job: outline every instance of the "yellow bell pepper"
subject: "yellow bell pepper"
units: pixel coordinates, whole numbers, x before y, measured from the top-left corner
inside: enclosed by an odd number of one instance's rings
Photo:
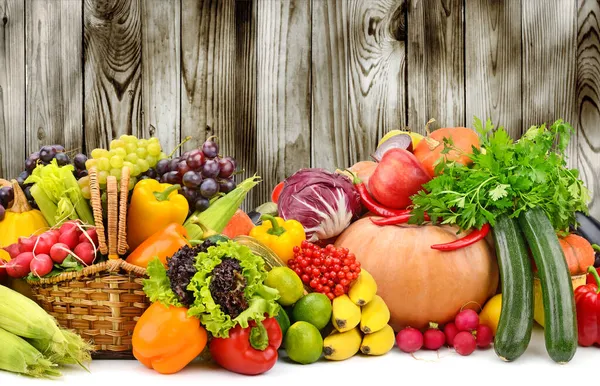
[[[281,259],[285,263],[294,256],[293,248],[296,246],[300,247],[302,241],[306,240],[306,235],[303,227],[301,223],[295,220],[289,220],[285,221],[279,217],[274,217],[270,215],[264,215],[260,218],[264,221],[262,224],[251,229],[249,236],[253,237],[273,250]]]
[[[189,211],[189,205],[186,198],[177,192],[181,185],[162,184],[153,179],[145,179],[136,184],[133,191],[127,215],[127,240],[130,250],[134,250],[148,238],[159,231],[174,223],[182,225],[186,219]]]
[[[49,225],[40,211],[31,208],[24,193],[16,180],[12,180],[12,184],[14,195],[12,207],[6,211],[4,220],[0,222],[0,247],[1,248],[17,243],[20,237],[28,237],[32,235],[38,235],[48,230]],[[9,261],[11,258],[6,250],[0,249],[0,256],[0,260]],[[2,179],[1,185],[6,186],[10,183]]]

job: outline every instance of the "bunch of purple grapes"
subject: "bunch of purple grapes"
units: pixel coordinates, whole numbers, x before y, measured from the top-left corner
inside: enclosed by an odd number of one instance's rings
[[[87,156],[81,153],[77,154],[71,158],[67,153],[62,145],[47,145],[41,147],[39,151],[32,153],[25,162],[25,169],[16,179],[23,190],[31,206],[37,208],[35,201],[31,195],[30,190],[31,184],[26,184],[24,182],[38,165],[49,165],[53,159],[56,159],[58,166],[64,166],[72,164],[74,167],[73,175],[78,179],[88,175],[85,164],[87,160]]]
[[[182,186],[180,193],[186,197],[190,205],[190,211],[205,211],[210,205],[210,200],[219,193],[227,194],[237,187],[233,177],[237,167],[236,162],[232,157],[219,157],[219,145],[209,138],[200,148],[185,152],[179,157],[160,160],[156,166],[156,176],[162,183],[178,184]]]

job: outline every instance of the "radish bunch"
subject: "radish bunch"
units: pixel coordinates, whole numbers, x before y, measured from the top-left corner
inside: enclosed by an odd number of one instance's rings
[[[454,321],[445,325],[443,331],[439,327],[436,323],[430,323],[429,327],[424,333],[419,330],[412,327],[406,327],[397,334],[396,339],[397,344],[401,351],[409,353],[413,353],[423,348],[430,350],[437,350],[446,344],[450,347],[454,347],[455,351],[459,354],[465,356],[472,354],[477,347],[482,348],[486,348],[490,346],[493,340],[493,334],[492,330],[489,326],[479,323],[479,316],[474,310],[466,309],[457,314]]]
[[[21,237],[17,243],[4,248],[11,256],[11,260],[3,264],[8,276],[15,278],[23,278],[31,273],[38,277],[42,277],[50,273],[56,264],[60,266],[69,255],[83,265],[88,266],[94,263],[98,245],[98,238],[95,228],[84,229],[79,221],[74,220],[63,223],[58,229],[51,229],[38,236]]]

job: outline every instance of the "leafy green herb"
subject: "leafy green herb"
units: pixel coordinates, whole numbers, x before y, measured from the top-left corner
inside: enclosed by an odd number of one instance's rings
[[[80,271],[84,268],[82,263],[73,256],[69,254],[61,264],[55,263],[53,268],[51,272],[42,277],[45,278],[49,278],[58,276],[63,273],[68,272],[75,272]],[[31,272],[27,275],[27,280],[35,281],[39,281],[41,279],[33,273]]]
[[[436,171],[439,175],[423,186],[424,190],[413,196],[413,223],[424,223],[424,213],[428,214],[434,222],[441,220],[443,224],[456,224],[463,230],[475,227],[479,229],[486,223],[494,226],[496,217],[504,213],[513,218],[529,208],[540,207],[545,211],[557,231],[568,230],[569,226],[577,224],[575,211],[588,212],[589,192],[580,179],[578,169],[567,169],[565,152],[574,129],[562,120],[557,120],[548,129],[545,124],[530,127],[520,140],[514,141],[502,126],[496,129],[489,119],[484,124],[475,116],[474,127],[481,137],[481,149],[473,148],[469,157],[472,161],[472,165],[465,165],[442,158],[436,166]],[[445,140],[443,155],[451,151],[459,151],[450,140]]]

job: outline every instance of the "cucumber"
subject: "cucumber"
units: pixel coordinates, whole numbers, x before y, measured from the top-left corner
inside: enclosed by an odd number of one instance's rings
[[[568,363],[573,357],[577,348],[577,327],[573,289],[570,273],[561,247],[557,236],[545,212],[539,208],[534,208],[519,214],[519,224],[532,253],[541,283],[545,322],[545,341],[546,349],[551,359],[559,363]]]
[[[498,262],[499,266],[502,290],[502,307],[498,326],[494,342],[495,353],[503,360],[508,361],[514,361],[524,353],[530,343],[533,325],[534,298],[533,293],[533,277],[532,270],[524,239],[516,219],[512,219],[505,215],[501,215],[497,220],[493,229]]]

